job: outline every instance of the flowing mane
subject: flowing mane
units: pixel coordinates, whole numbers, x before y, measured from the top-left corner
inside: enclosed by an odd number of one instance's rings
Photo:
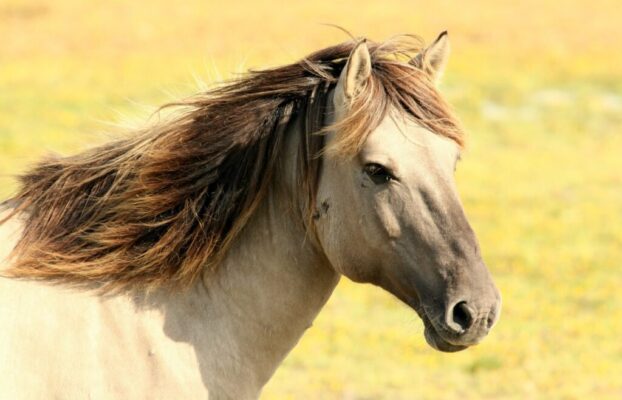
[[[340,132],[333,149],[344,158],[356,154],[368,135],[391,110],[407,115],[432,131],[462,144],[463,136],[459,124],[425,72],[425,67],[413,61],[422,44],[416,37],[406,36],[380,43],[368,41],[372,62],[372,76],[355,100],[350,113],[335,127],[323,127],[327,98],[357,41],[353,40],[320,50],[293,64],[266,70],[252,71],[244,76],[182,101],[164,107],[176,110],[169,118],[130,136],[72,156],[46,159],[19,177],[20,188],[10,202],[16,206],[7,219],[18,215],[24,219],[24,230],[6,274],[16,277],[56,280],[73,284],[100,284],[108,291],[139,285],[149,289],[166,286],[181,287],[194,282],[206,268],[215,268],[270,187],[289,123],[299,116],[304,120],[298,156],[300,190],[305,201],[301,209],[312,213],[319,168],[319,156],[323,150],[322,132],[335,128]]]

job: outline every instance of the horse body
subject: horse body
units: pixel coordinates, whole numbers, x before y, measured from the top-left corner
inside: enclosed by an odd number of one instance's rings
[[[146,294],[138,290],[131,290],[118,294],[107,294],[46,282],[0,278],[0,304],[11,304],[0,309],[0,371],[0,398],[27,399],[55,398],[72,399],[92,398],[155,399],[189,398],[232,399],[255,399],[282,360],[295,345],[328,299],[340,277],[309,242],[303,226],[286,217],[292,213],[287,197],[294,177],[286,172],[275,178],[277,182],[247,224],[216,272],[206,272],[204,278],[182,291],[159,290]],[[0,242],[5,244],[0,259],[6,258],[20,236],[22,222],[16,217],[0,227]],[[295,154],[299,136],[296,132],[289,132],[286,154]],[[291,171],[295,157],[283,157],[279,171]]]
[[[74,399],[90,398],[157,399],[184,398],[207,398],[214,399],[254,399],[285,356],[294,346],[328,299],[338,281],[338,276],[308,244],[301,227],[282,218],[284,203],[271,194],[253,216],[217,272],[182,291],[159,290],[149,294],[133,291],[105,296],[92,290],[77,289],[51,283],[0,278],[0,304],[11,305],[0,310],[0,357],[3,361],[0,365],[0,398],[27,399],[53,398]],[[0,240],[11,248],[19,236],[19,222],[15,219],[0,228]]]
[[[371,55],[365,42],[343,44],[321,51],[296,64],[259,73],[192,101],[190,112],[153,132],[73,158],[48,161],[22,178],[22,191],[14,198],[7,218],[0,219],[0,316],[0,399],[175,398],[254,399],[312,322],[343,275],[355,281],[376,284],[396,296],[419,314],[425,324],[425,338],[432,347],[449,353],[476,344],[487,334],[499,316],[500,296],[479,254],[479,247],[460,204],[452,177],[461,141],[458,126],[433,87],[432,79],[446,60],[445,35],[406,64],[390,57],[407,52],[400,46],[373,44]]]

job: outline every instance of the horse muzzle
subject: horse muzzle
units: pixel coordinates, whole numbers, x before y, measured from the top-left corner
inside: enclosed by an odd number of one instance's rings
[[[425,337],[428,344],[439,351],[448,352],[456,352],[477,344],[484,339],[500,317],[501,302],[497,294],[495,301],[488,305],[478,307],[465,301],[455,302],[448,306],[443,313],[431,313],[425,306],[420,313],[425,326]]]

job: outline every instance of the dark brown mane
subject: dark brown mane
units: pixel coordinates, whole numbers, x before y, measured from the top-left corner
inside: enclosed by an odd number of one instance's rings
[[[215,268],[268,189],[287,129],[283,129],[293,115],[305,115],[307,121],[301,153],[301,185],[309,200],[306,209],[312,206],[318,168],[313,161],[320,149],[312,134],[321,129],[323,104],[356,42],[350,41],[315,52],[299,62],[272,69],[250,72],[245,76],[168,107],[176,107],[178,112],[166,121],[122,139],[70,157],[46,159],[20,177],[20,191],[10,200],[17,205],[13,214],[25,218],[23,234],[13,253],[14,261],[7,273],[12,276],[49,279],[78,284],[98,283],[111,290],[140,285],[149,288],[186,285],[195,281],[206,268]],[[391,108],[406,114],[434,132],[462,143],[460,127],[422,68],[407,62],[422,48],[416,38],[404,37],[382,43],[368,42],[373,68],[371,79],[357,99],[349,116],[339,123],[339,134],[335,149],[345,156],[356,153],[371,132]]]

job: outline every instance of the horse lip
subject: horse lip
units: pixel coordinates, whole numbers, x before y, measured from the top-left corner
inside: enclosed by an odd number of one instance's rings
[[[458,345],[452,344],[448,342],[441,338],[435,330],[426,324],[424,331],[424,336],[428,344],[435,349],[439,351],[446,352],[458,352],[469,347],[466,345]]]
[[[467,348],[472,344],[455,344],[444,338],[430,320],[423,307],[421,307],[416,309],[424,324],[424,336],[428,344],[433,348],[439,351],[446,352],[457,352]]]

